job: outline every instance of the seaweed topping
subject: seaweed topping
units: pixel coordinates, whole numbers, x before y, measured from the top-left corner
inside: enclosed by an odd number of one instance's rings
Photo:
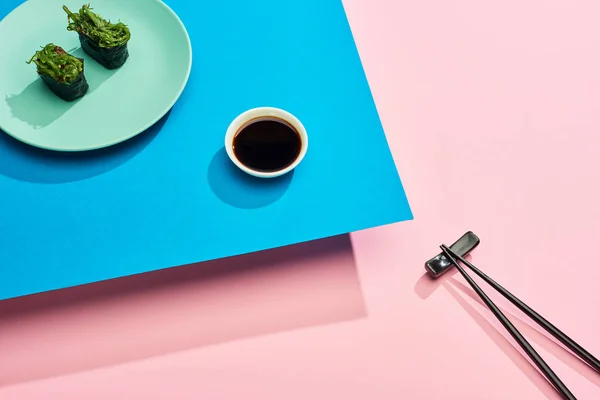
[[[90,38],[93,42],[97,43],[100,48],[112,48],[125,45],[130,40],[130,32],[128,26],[121,22],[113,23],[104,19],[97,14],[91,11],[92,9],[89,4],[82,6],[78,13],[72,13],[67,7],[63,5],[63,9],[67,14],[69,23],[67,29],[70,31],[75,31]]]
[[[68,85],[75,81],[78,76],[83,73],[83,62],[79,59],[69,54],[62,48],[50,43],[38,50],[26,64],[33,62],[37,65],[37,71],[39,75],[47,75],[59,83]]]

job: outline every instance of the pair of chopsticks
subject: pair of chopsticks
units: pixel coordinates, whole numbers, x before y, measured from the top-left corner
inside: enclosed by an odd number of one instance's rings
[[[473,289],[520,346],[564,399],[569,400],[576,400],[576,398],[548,365],[511,322],[483,291],[459,263],[458,260],[472,271],[548,332],[563,344],[595,370],[600,373],[600,361],[573,340],[499,284],[445,245],[439,246],[445,255],[458,270]]]

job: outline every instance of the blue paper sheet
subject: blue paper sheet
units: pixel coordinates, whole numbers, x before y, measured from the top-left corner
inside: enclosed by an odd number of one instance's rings
[[[412,214],[387,143],[345,14],[340,0],[232,0],[210,1],[167,0],[186,25],[194,47],[193,69],[187,88],[169,115],[149,131],[127,143],[98,152],[70,155],[39,150],[21,144],[0,131],[0,299],[4,299],[202,261],[273,248],[411,219]],[[273,181],[252,179],[234,168],[222,148],[225,131],[231,120],[246,109],[265,105],[279,107],[294,113],[304,123],[310,138],[309,151],[300,166],[285,178]],[[7,15],[22,0],[1,0],[0,17]]]

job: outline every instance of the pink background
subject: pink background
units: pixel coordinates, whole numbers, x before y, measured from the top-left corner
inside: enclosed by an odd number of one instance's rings
[[[414,221],[272,251],[0,303],[0,399],[88,399],[278,399],[554,399],[558,398],[458,274],[433,282],[424,276],[423,262],[469,229],[483,240],[471,260],[598,357],[600,353],[600,269],[594,256],[600,225],[600,162],[597,157],[600,142],[600,3],[596,0],[470,0],[438,1],[346,0],[345,4],[389,140],[415,214]],[[600,399],[600,377],[555,343],[496,294],[491,295],[579,399]]]

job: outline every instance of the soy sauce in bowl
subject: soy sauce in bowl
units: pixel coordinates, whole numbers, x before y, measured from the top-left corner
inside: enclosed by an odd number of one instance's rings
[[[236,158],[246,167],[258,172],[269,173],[282,170],[293,164],[300,155],[302,148],[302,140],[298,131],[289,123],[282,119],[275,117],[260,117],[249,121],[238,130],[233,139],[233,152]]]

